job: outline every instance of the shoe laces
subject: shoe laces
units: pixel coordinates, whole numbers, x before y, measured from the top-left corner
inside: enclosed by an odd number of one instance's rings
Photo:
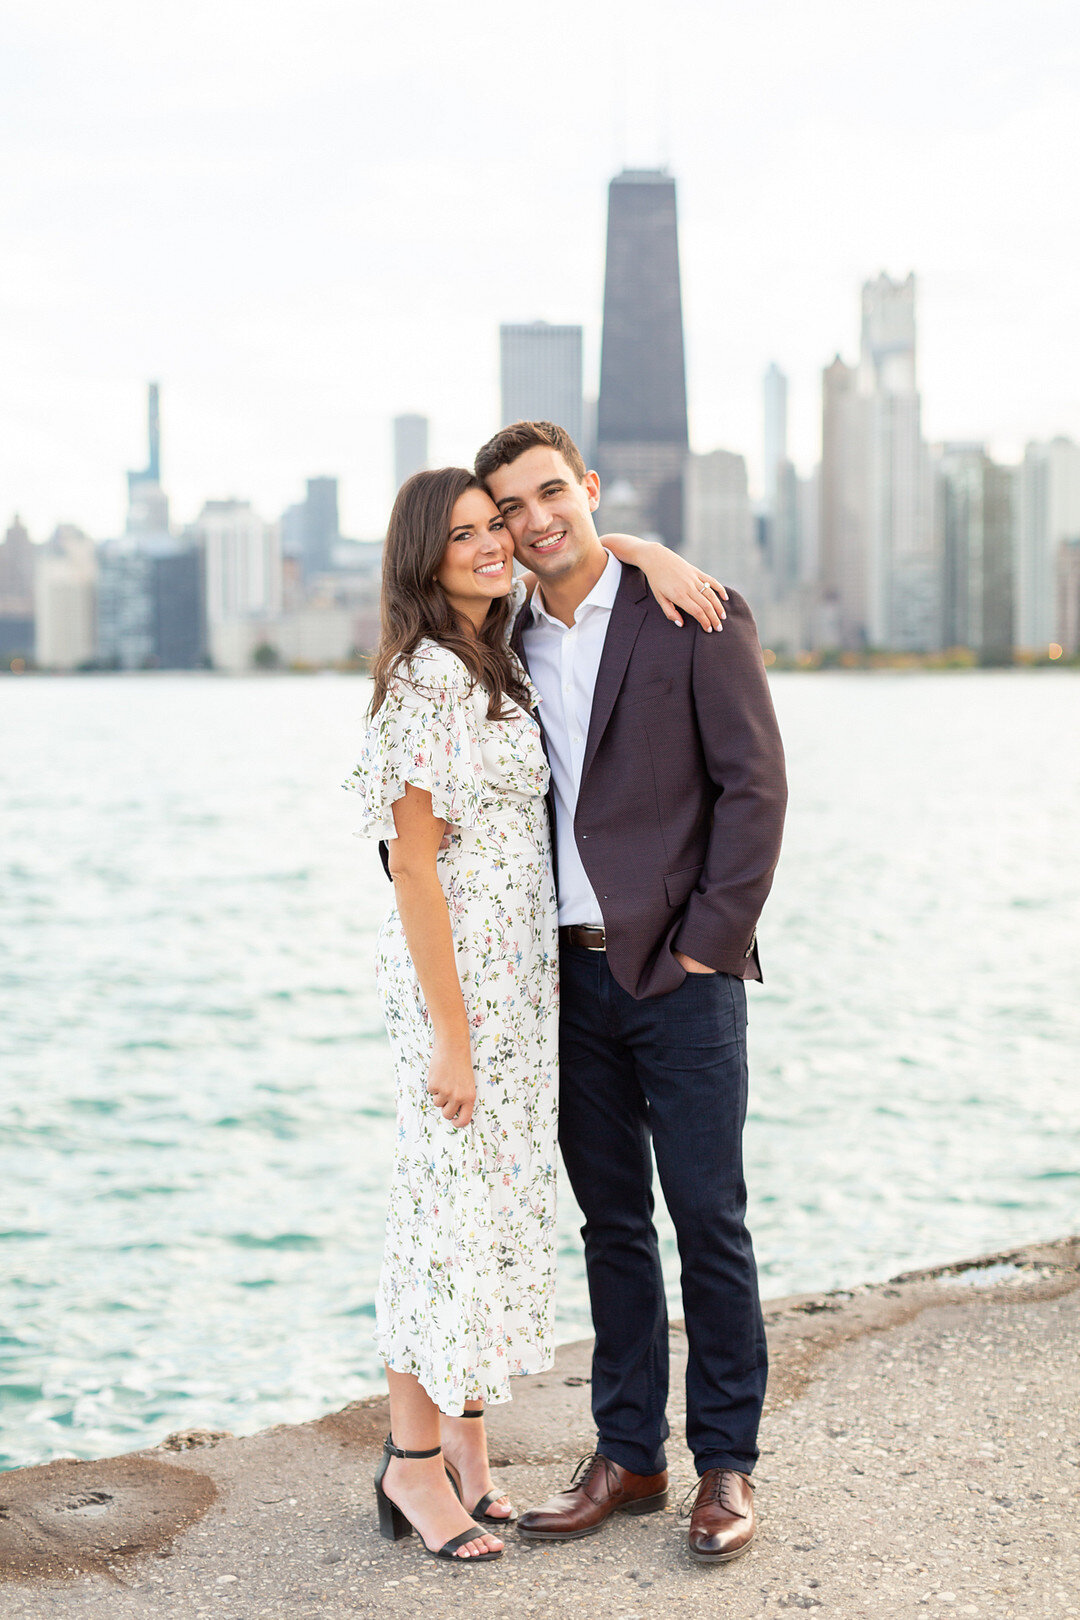
[[[735,1471],[727,1469],[716,1470],[707,1492],[702,1493],[703,1479],[699,1479],[689,1488],[679,1508],[678,1517],[682,1519],[690,1517],[698,1505],[704,1506],[718,1504],[736,1517],[747,1517],[744,1513],[734,1506],[730,1499],[725,1499],[729,1478]],[[755,1486],[748,1478],[746,1482],[752,1492]]]
[[[571,1479],[569,1489],[577,1487],[587,1492],[587,1487],[602,1470],[606,1484],[610,1482],[613,1472],[611,1462],[599,1452],[593,1451],[580,1458]]]

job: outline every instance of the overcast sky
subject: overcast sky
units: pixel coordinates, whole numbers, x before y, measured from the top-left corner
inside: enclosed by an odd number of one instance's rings
[[[380,534],[391,495],[389,417],[407,409],[431,415],[436,462],[465,461],[498,423],[497,322],[543,318],[586,325],[590,389],[598,371],[606,183],[623,166],[666,164],[678,181],[692,442],[699,451],[722,446],[760,458],[762,371],[774,358],[791,376],[791,452],[805,471],[819,451],[819,367],[857,348],[859,283],[879,270],[919,276],[919,366],[928,436],[978,438],[1013,456],[1028,438],[1080,432],[1080,11],[1075,0],[695,0],[551,0],[531,8],[486,0],[77,0],[4,0],[0,62],[0,322],[0,525],[18,508],[37,538],[65,519],[104,537],[122,524],[125,468],[144,463],[145,381],[162,382],[163,475],[177,521],[192,519],[206,496],[240,495],[275,517],[315,472],[340,476],[345,532]]]

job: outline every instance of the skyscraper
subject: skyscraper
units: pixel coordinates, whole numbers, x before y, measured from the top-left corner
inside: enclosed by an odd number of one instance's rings
[[[518,420],[547,420],[562,426],[580,447],[583,440],[582,326],[552,325],[542,320],[526,324],[502,324],[500,330],[501,423],[505,425]]]
[[[306,483],[306,498],[304,504],[304,518],[302,563],[305,580],[333,568],[333,548],[339,538],[338,481],[336,477],[322,476],[308,479]]]
[[[683,472],[688,453],[688,434],[675,181],[663,171],[627,170],[610,182],[600,387],[597,430],[597,465],[603,481],[628,483],[635,493],[642,529],[657,533],[677,547],[683,539],[682,498]]]
[[[169,512],[168,501],[161,487],[160,470],[160,413],[159,384],[151,382],[148,386],[147,429],[148,437],[148,461],[145,469],[129,471],[127,475],[129,502],[126,532],[130,534],[153,535],[167,534],[169,530]]]
[[[764,425],[764,446],[763,490],[765,511],[770,515],[775,512],[780,471],[787,459],[787,378],[775,362],[771,362],[763,379]]]
[[[912,273],[901,283],[883,273],[863,286],[859,392],[867,402],[867,633],[873,645],[920,651],[940,645],[939,568],[935,552],[929,460],[921,433],[921,404],[916,384],[915,279]]]
[[[429,453],[429,422],[426,416],[412,413],[395,416],[393,420],[394,450],[394,482],[396,491],[412,474],[427,468]]]
[[[800,576],[798,490],[797,474],[787,455],[787,377],[773,361],[766,372],[763,381],[764,426],[763,508],[766,555],[775,591],[782,596],[797,584]]]
[[[938,494],[937,509],[943,557],[942,634],[945,646],[965,646],[976,652],[982,664],[1010,663],[1013,646],[1013,564],[1017,470],[994,463],[979,444],[948,444],[940,448],[936,469]]]
[[[819,573],[822,602],[822,636],[826,645],[834,643],[851,651],[863,647],[868,639],[867,556],[866,402],[858,394],[856,371],[838,356],[822,373],[822,454],[819,487]]]
[[[1059,550],[1062,542],[1080,538],[1080,447],[1067,438],[1059,437],[1051,441],[1029,443],[1021,466],[1017,560],[1017,646],[1044,655],[1049,642],[1059,638],[1056,578]]]

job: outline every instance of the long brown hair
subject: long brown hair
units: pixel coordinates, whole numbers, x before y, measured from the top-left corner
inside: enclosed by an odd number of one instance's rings
[[[371,710],[373,715],[384,701],[390,681],[409,662],[422,638],[431,638],[457,655],[468,669],[474,685],[479,684],[488,692],[488,719],[509,719],[502,706],[506,696],[523,705],[530,701],[520,673],[506,645],[506,627],[511,611],[509,596],[494,600],[480,629],[474,634],[453,607],[435,575],[448,546],[454,504],[467,490],[484,487],[472,472],[457,467],[416,473],[401,486],[392,510],[383,552],[380,637],[372,668],[374,688]]]

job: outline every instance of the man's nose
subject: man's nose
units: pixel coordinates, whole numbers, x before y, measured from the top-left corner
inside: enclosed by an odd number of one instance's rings
[[[548,514],[542,506],[538,505],[527,508],[527,528],[530,535],[538,536],[544,533],[548,527]]]

